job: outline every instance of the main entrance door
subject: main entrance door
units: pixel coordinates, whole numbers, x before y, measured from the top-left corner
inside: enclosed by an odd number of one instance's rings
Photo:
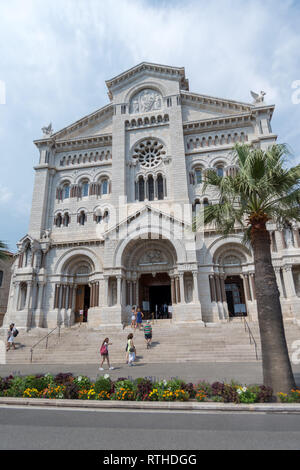
[[[90,306],[90,287],[86,284],[82,285],[78,285],[76,291],[76,296],[75,317],[75,322],[87,322],[88,310]]]
[[[167,318],[167,312],[164,312],[164,310],[168,310],[163,306],[168,306],[171,302],[171,283],[169,275],[166,273],[156,273],[155,277],[151,274],[143,274],[140,279],[140,303],[146,318],[152,318],[152,313],[154,313],[156,318]]]
[[[238,276],[228,276],[225,281],[226,300],[227,300],[229,316],[231,317],[242,316],[246,316],[247,314],[245,296],[242,279]]]

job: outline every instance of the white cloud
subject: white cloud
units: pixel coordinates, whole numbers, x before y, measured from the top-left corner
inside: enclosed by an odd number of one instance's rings
[[[12,199],[13,193],[6,187],[2,185],[0,185],[0,206],[4,206]]]
[[[140,0],[42,0],[12,0],[0,3],[0,79],[6,83],[6,105],[0,107],[0,153],[2,182],[10,181],[10,190],[0,194],[0,199],[9,197],[19,201],[20,212],[28,215],[32,192],[33,166],[38,154],[31,141],[41,136],[41,127],[52,120],[55,131],[108,103],[107,92],[104,81],[143,61],[148,61],[185,67],[191,91],[251,102],[250,90],[267,92],[266,102],[278,104],[274,117],[274,131],[280,134],[279,140],[290,143],[296,155],[300,152],[300,132],[295,123],[300,121],[300,106],[291,105],[291,82],[300,79],[299,51],[300,47],[299,16],[299,2],[271,0],[211,0],[152,1]],[[27,229],[28,218],[23,217],[24,233]]]

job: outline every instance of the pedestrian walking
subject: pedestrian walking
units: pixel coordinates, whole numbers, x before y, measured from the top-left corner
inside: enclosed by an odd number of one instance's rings
[[[14,340],[17,335],[18,335],[18,331],[15,327],[15,325],[16,324],[12,323],[9,328],[8,330],[7,339],[7,351],[10,350],[11,346],[12,346],[15,351],[15,347]]]
[[[138,306],[136,316],[136,326],[140,331],[142,323],[142,321],[143,317],[144,319],[144,315],[140,308]]]
[[[131,318],[131,328],[135,328],[136,326],[136,311],[135,307],[132,307]]]
[[[128,336],[127,341],[127,345],[128,361],[128,365],[130,366],[134,366],[134,364],[133,364],[136,358],[136,349],[133,342],[133,335],[131,332]]]
[[[99,370],[104,370],[103,365],[106,359],[109,369],[113,371],[114,367],[110,366],[109,358],[108,347],[110,345],[112,345],[112,343],[109,343],[109,338],[105,338],[100,349],[100,353],[102,358],[101,366],[100,364]]]
[[[144,327],[144,334],[146,342],[146,346],[148,350],[151,346],[152,336],[152,327],[149,320],[147,320],[146,325]]]

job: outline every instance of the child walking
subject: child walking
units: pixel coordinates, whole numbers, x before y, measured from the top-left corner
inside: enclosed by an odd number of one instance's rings
[[[108,346],[113,344],[111,343],[109,343],[109,338],[105,338],[100,349],[100,353],[102,358],[101,366],[100,364],[99,370],[104,370],[103,365],[105,360],[107,360],[108,366],[110,370],[113,370],[115,368],[111,366],[110,365],[109,359]]]

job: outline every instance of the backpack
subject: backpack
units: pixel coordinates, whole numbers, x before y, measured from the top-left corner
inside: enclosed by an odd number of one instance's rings
[[[106,355],[108,352],[107,346],[104,344],[103,344],[100,349],[100,354],[102,355]]]
[[[19,333],[19,332],[16,328],[14,332],[13,331],[13,336],[16,337]]]

